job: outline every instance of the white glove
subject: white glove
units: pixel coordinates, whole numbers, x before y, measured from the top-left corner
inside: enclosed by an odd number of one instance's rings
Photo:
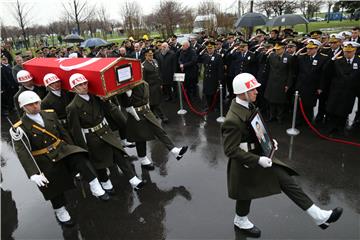
[[[258,164],[262,166],[263,168],[267,168],[272,166],[272,160],[270,158],[263,156],[262,155],[259,159]]]
[[[126,108],[126,112],[127,112],[133,116],[137,121],[140,121],[140,119],[136,111],[133,106],[128,107]]]
[[[131,88],[130,90],[127,90],[126,93],[128,97],[131,97],[132,93],[132,92]]]
[[[47,184],[49,183],[49,182],[46,177],[42,174],[35,174],[31,176],[30,179],[32,181],[36,183],[39,187],[43,187]]]
[[[273,141],[275,151],[279,150],[278,149],[278,142],[274,139],[272,139]]]

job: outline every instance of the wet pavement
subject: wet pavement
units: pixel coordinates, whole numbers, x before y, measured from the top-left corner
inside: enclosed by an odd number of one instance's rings
[[[176,114],[179,104],[165,103],[163,108],[170,121],[163,127],[177,145],[189,145],[188,153],[179,161],[172,157],[159,141],[148,142],[148,154],[154,162],[156,167],[154,171],[143,171],[135,157],[135,149],[127,149],[129,154],[134,156],[134,163],[137,174],[149,182],[143,190],[136,192],[131,189],[127,181],[116,168],[111,169],[111,177],[118,194],[108,202],[102,202],[94,198],[85,184],[67,193],[70,213],[77,222],[76,226],[71,228],[63,228],[57,223],[50,203],[45,201],[35,185],[28,180],[18,160],[12,158],[2,169],[3,174],[1,211],[2,219],[2,239],[40,239],[248,239],[233,228],[234,207],[236,202],[227,197],[226,178],[226,169],[227,159],[223,152],[219,123],[215,120],[219,113],[212,113],[208,116],[207,121],[189,112],[183,117]],[[304,126],[300,128],[301,134],[294,139],[292,159],[288,159],[290,138],[285,133],[290,123],[289,119],[285,124],[270,123],[269,127],[273,137],[279,142],[279,149],[276,156],[292,166],[302,175],[296,180],[315,202],[323,208],[331,209],[337,206],[344,207],[344,213],[340,220],[324,231],[315,225],[309,217],[283,194],[275,195],[270,197],[254,200],[251,207],[250,218],[262,231],[262,239],[360,239],[360,149],[352,146],[320,140]],[[8,123],[2,119],[2,138],[8,139]],[[349,139],[360,141],[360,131],[352,133]]]

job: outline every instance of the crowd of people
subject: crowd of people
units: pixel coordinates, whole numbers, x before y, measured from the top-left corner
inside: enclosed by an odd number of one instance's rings
[[[147,157],[146,142],[158,138],[178,161],[187,152],[188,146],[176,147],[162,127],[159,118],[164,125],[169,121],[161,109],[161,102],[173,100],[177,95],[173,79],[176,72],[185,73],[184,88],[191,101],[199,101],[199,79],[202,78],[202,96],[208,111],[221,83],[225,90],[221,97],[225,99],[228,105],[234,104],[234,98],[241,93],[234,86],[235,80],[243,73],[253,76],[245,84],[247,89],[258,88],[253,100],[267,121],[277,121],[280,125],[288,115],[295,90],[299,92],[307,118],[316,123],[324,123],[328,134],[343,132],[348,122],[348,116],[352,112],[356,99],[360,97],[360,27],[354,27],[351,32],[329,34],[315,31],[301,37],[290,29],[285,29],[280,32],[274,28],[268,35],[261,29],[256,30],[256,34],[248,40],[240,33],[229,33],[215,38],[207,36],[203,32],[179,43],[175,34],[167,40],[151,39],[145,35],[141,40],[135,40],[131,37],[120,45],[112,44],[105,46],[92,47],[88,50],[75,46],[62,48],[46,47],[36,50],[35,56],[40,58],[119,57],[139,59],[142,63],[143,83],[123,93],[105,100],[88,92],[88,79],[80,73],[75,73],[68,79],[61,79],[52,72],[44,76],[44,86],[35,86],[32,74],[23,69],[24,60],[33,58],[32,53],[19,54],[13,59],[10,46],[6,44],[2,47],[1,78],[2,116],[7,116],[16,110],[19,121],[13,127],[11,131],[20,160],[29,178],[37,184],[46,199],[51,201],[57,218],[62,224],[73,225],[71,218],[65,207],[66,203],[63,192],[71,187],[68,175],[79,173],[89,183],[92,194],[105,202],[115,191],[108,175],[107,168],[114,164],[118,165],[134,189],[141,189],[145,183],[139,179],[130,164],[125,147],[135,147],[142,167],[148,170],[154,170],[153,162]],[[299,204],[305,211],[311,208],[309,215],[324,214],[304,195],[306,206]],[[250,202],[247,198],[245,203],[239,201],[239,219],[249,212]],[[61,81],[68,81],[74,93],[64,91],[61,87]],[[263,168],[271,167],[271,159],[260,158],[259,163]],[[360,113],[357,109],[352,128],[360,126]],[[281,171],[276,169],[276,174],[283,176],[285,185],[293,182]],[[326,217],[318,221],[318,225],[328,223],[332,212],[326,212]],[[317,116],[314,116],[314,107],[319,100]],[[114,135],[114,131],[119,131],[121,141]],[[26,134],[28,142],[19,141]],[[246,227],[253,226],[244,218]],[[302,123],[302,118],[299,113],[298,125]],[[223,131],[231,131],[224,126]],[[89,159],[91,166],[85,164]]]

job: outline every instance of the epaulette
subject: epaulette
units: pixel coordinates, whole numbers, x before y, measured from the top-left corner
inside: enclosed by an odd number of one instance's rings
[[[302,53],[298,54],[300,55],[306,55],[308,53],[306,52]]]
[[[46,109],[43,111],[48,112],[54,112],[54,109]]]
[[[343,57],[344,56],[339,56],[335,59],[342,59]]]
[[[15,128],[19,127],[22,123],[21,119],[20,121],[16,122],[13,126]]]
[[[328,57],[328,55],[323,53],[320,53],[320,55]]]

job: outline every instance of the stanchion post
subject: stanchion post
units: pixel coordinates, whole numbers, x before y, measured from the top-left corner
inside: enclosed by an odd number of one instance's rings
[[[299,93],[297,90],[295,93],[294,105],[293,112],[292,127],[286,130],[287,134],[291,136],[295,136],[299,134],[300,132],[299,130],[295,128],[296,121],[297,107],[299,95]]]
[[[220,91],[220,115],[216,120],[217,122],[222,123],[225,121],[225,117],[223,115],[223,87],[221,83],[220,83],[219,87]]]
[[[175,73],[174,76],[174,81],[176,81],[178,86],[178,91],[180,104],[180,108],[177,112],[178,115],[184,115],[188,112],[184,109],[183,108],[182,95],[181,86],[181,82],[184,82],[185,76],[185,74],[183,73]]]

